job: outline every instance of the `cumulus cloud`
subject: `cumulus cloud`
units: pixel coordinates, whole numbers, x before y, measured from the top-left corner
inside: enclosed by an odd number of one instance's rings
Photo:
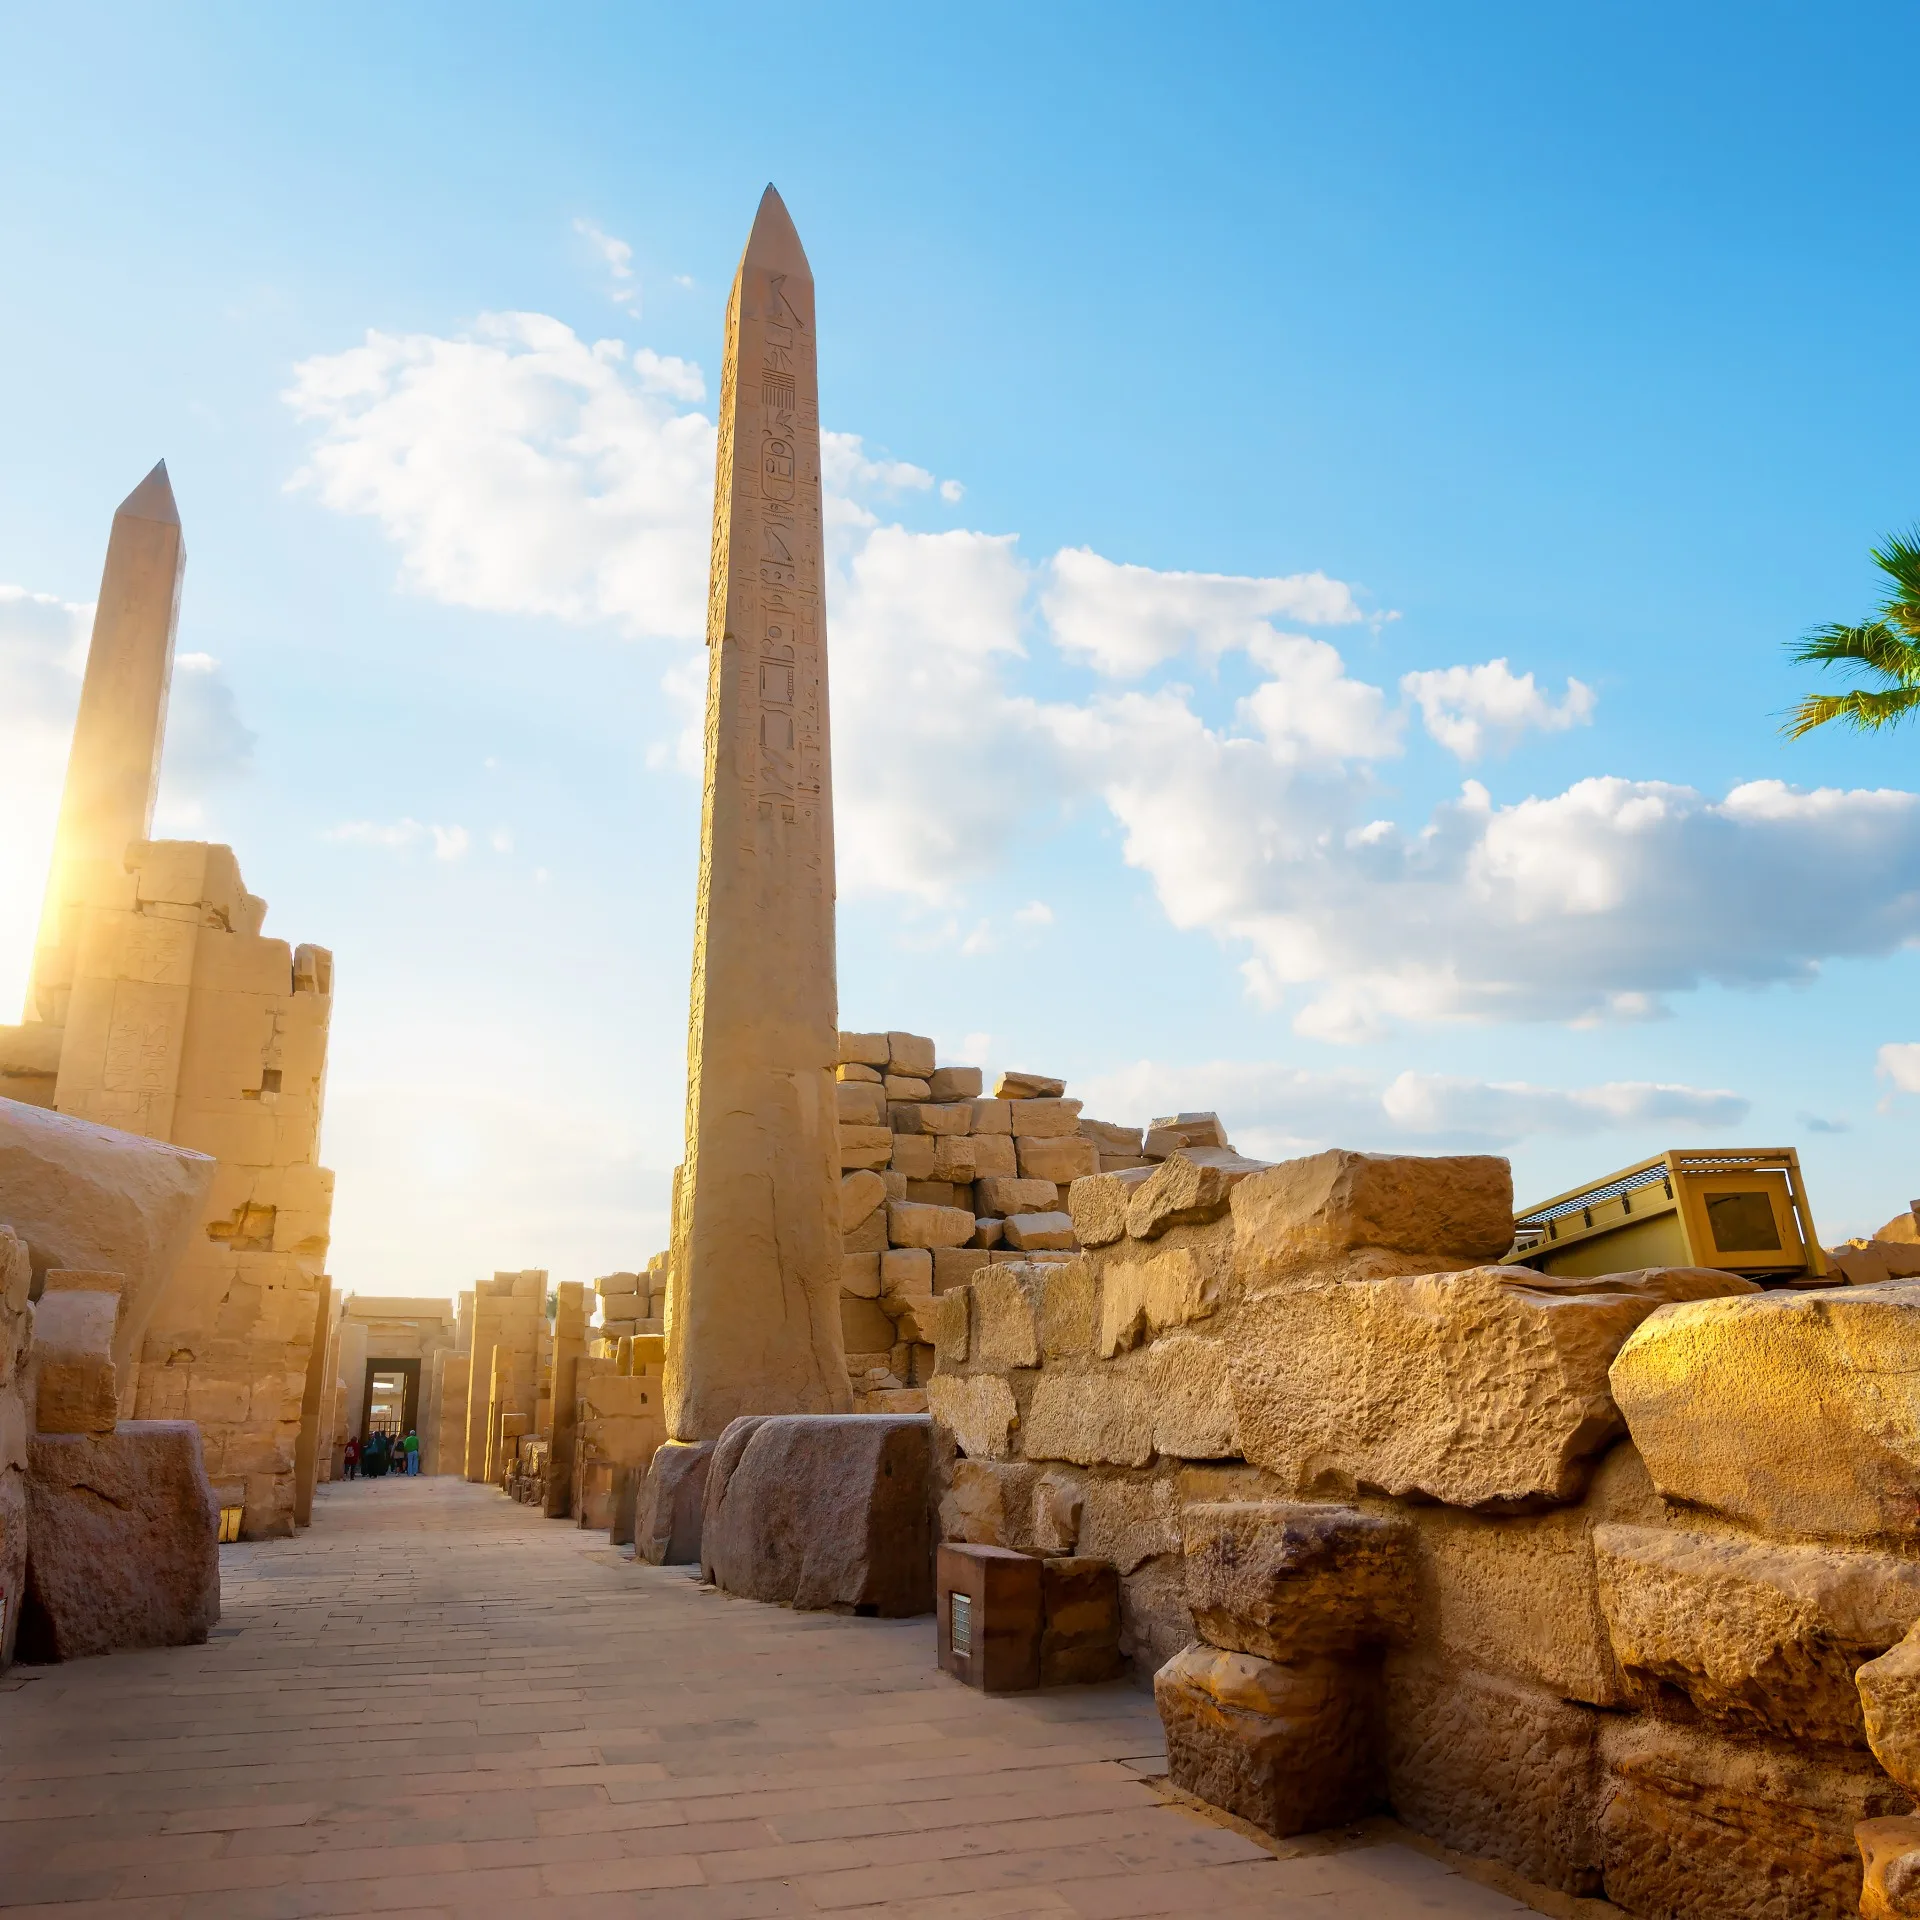
[[[1564,696],[1557,706],[1536,684],[1533,674],[1515,675],[1505,658],[1499,658],[1482,664],[1408,673],[1401,678],[1401,690],[1418,705],[1428,733],[1462,761],[1474,761],[1488,751],[1510,746],[1527,730],[1558,731],[1589,723],[1597,700],[1591,688],[1570,676]]]
[[[1878,1048],[1876,1072],[1879,1077],[1888,1081],[1894,1091],[1902,1093],[1920,1093],[1920,1043],[1887,1043]]]
[[[159,804],[197,822],[206,803],[220,788],[250,772],[257,738],[241,717],[236,697],[217,659],[203,652],[176,653],[168,706]]]
[[[601,230],[595,223],[583,218],[576,218],[573,229],[585,239],[607,273],[609,298],[626,309],[634,318],[640,314],[640,290],[633,264],[633,249],[630,244]]]

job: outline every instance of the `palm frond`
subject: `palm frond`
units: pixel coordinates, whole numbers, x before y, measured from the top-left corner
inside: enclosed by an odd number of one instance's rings
[[[1835,623],[1813,629],[1789,646],[1790,658],[1797,664],[1836,664],[1879,675],[1901,686],[1920,686],[1920,643],[1898,634],[1882,620],[1855,626]]]
[[[1788,739],[1797,739],[1818,727],[1836,721],[1860,733],[1872,732],[1900,723],[1920,708],[1920,687],[1903,687],[1886,691],[1859,690],[1838,696],[1807,696],[1793,708],[1781,730]]]
[[[1872,550],[1872,558],[1893,584],[1895,591],[1887,602],[1888,606],[1920,606],[1920,524],[1902,533],[1889,536],[1881,546]]]

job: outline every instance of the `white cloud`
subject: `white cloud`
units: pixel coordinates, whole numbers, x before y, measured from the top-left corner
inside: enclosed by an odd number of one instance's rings
[[[466,827],[424,823],[407,816],[395,822],[348,821],[323,831],[319,838],[336,844],[363,845],[401,851],[431,840],[434,858],[446,861],[459,860],[470,850],[471,836]],[[511,840],[504,849],[498,846],[501,836],[495,835],[495,846],[502,851],[510,850]]]
[[[1888,1080],[1895,1091],[1905,1093],[1920,1093],[1920,1043],[1886,1043],[1878,1049],[1876,1070],[1877,1076]]]
[[[1428,734],[1463,761],[1478,759],[1484,752],[1509,746],[1527,730],[1558,731],[1590,723],[1597,698],[1590,687],[1570,677],[1564,697],[1557,706],[1537,687],[1532,672],[1515,676],[1504,657],[1478,665],[1414,672],[1402,676],[1401,690],[1418,704]]]
[[[1031,926],[1047,926],[1054,924],[1055,916],[1051,907],[1046,902],[1035,900],[1015,911],[1012,917],[1018,923]]]
[[[633,354],[633,364],[643,390],[688,403],[703,401],[706,392],[703,373],[696,363],[674,356],[664,356],[642,346]]]
[[[869,456],[860,435],[824,430],[821,435],[821,462],[823,487],[832,492],[850,496],[873,488],[886,491],[929,491],[936,485],[933,473],[910,462]]]
[[[576,218],[573,223],[575,231],[586,239],[606,270],[608,277],[608,297],[637,318],[640,312],[640,289],[633,265],[633,250],[630,244],[601,230],[597,225],[583,218]]]
[[[1268,621],[1277,616],[1316,626],[1352,624],[1364,617],[1349,587],[1318,572],[1274,578],[1252,578],[1188,572],[1169,572],[1110,561],[1086,548],[1071,548],[1054,555],[1042,599],[1055,641],[1065,651],[1113,678],[1135,677],[1186,652],[1207,661],[1273,636]]]
[[[964,496],[965,489],[962,483],[957,480],[949,478],[941,481],[938,488],[941,499],[949,504],[958,504]]]

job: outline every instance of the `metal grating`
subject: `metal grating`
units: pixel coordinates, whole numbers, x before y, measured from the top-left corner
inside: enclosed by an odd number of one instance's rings
[[[950,1648],[955,1654],[970,1657],[972,1650],[972,1597],[957,1591],[950,1594]]]
[[[1543,1230],[1547,1223],[1590,1208],[1609,1199],[1667,1181],[1665,1166],[1656,1164],[1554,1204],[1537,1209],[1519,1218],[1515,1227],[1522,1229],[1530,1227]]]

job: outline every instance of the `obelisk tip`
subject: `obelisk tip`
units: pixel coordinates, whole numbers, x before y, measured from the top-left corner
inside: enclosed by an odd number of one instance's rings
[[[116,510],[116,517],[135,517],[163,524],[179,526],[179,515],[163,458],[150,472]]]
[[[744,261],[777,271],[810,275],[810,266],[788,210],[774,185],[769,183],[761,199],[745,250]]]

